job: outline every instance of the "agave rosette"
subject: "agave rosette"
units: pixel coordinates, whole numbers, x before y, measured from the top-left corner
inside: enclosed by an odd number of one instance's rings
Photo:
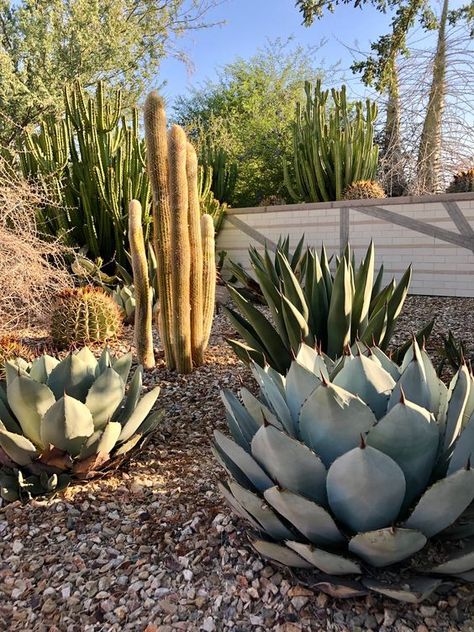
[[[154,430],[162,417],[162,411],[151,412],[159,393],[159,386],[141,396],[143,367],[137,367],[126,390],[132,363],[132,354],[114,358],[106,346],[98,360],[88,347],[70,354],[61,361],[49,355],[42,355],[30,363],[20,359],[6,363],[6,384],[0,386],[0,495],[7,500],[13,500],[63,488],[71,478],[90,478],[124,457],[134,448],[143,444],[143,439]]]
[[[442,550],[442,564],[415,561],[411,558],[425,547],[429,539],[440,534],[454,537],[474,535],[474,517],[465,513],[474,499],[474,472],[469,466],[474,447],[474,377],[463,364],[447,388],[438,378],[427,353],[414,342],[399,367],[378,347],[349,350],[336,362],[303,343],[286,376],[254,363],[252,369],[261,390],[261,400],[242,388],[240,401],[231,391],[222,391],[231,438],[215,430],[214,453],[226,470],[230,478],[219,486],[230,507],[253,526],[252,545],[262,555],[286,566],[319,570],[317,585],[334,596],[359,596],[371,589],[401,600],[420,601],[436,588],[446,574],[469,580],[474,568],[473,546],[465,543],[450,556]],[[392,565],[397,565],[397,584],[381,580],[379,568],[390,575]]]

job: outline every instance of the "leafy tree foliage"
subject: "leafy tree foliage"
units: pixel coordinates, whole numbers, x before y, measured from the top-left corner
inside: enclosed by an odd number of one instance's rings
[[[291,136],[290,125],[294,117],[296,101],[304,96],[304,80],[314,80],[323,73],[315,64],[316,47],[307,48],[291,46],[291,41],[278,40],[269,44],[248,60],[240,58],[222,68],[216,81],[209,80],[189,95],[178,99],[175,108],[175,120],[181,124],[185,125],[198,144],[208,141],[228,152],[229,160],[238,162],[238,178],[232,202],[233,207],[258,205],[264,198],[272,196],[284,197],[286,192],[283,182],[283,159],[291,155]]]

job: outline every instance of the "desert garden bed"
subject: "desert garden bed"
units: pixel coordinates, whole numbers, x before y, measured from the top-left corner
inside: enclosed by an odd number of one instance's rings
[[[224,414],[218,391],[225,386],[235,391],[242,383],[254,389],[249,371],[238,361],[223,339],[232,332],[226,319],[220,314],[215,320],[205,364],[187,377],[167,371],[161,358],[156,368],[146,373],[145,386],[159,384],[162,390],[157,403],[167,414],[145,449],[121,470],[86,484],[76,484],[52,499],[4,505],[0,510],[0,623],[0,628],[14,630],[144,630],[151,632],[178,630],[273,630],[289,632],[323,630],[395,630],[399,632],[435,630],[466,631],[474,629],[473,585],[445,584],[423,604],[405,604],[372,595],[343,601],[334,599],[313,587],[312,573],[292,572],[268,563],[253,552],[246,539],[244,525],[226,508],[215,485],[224,475],[209,450],[212,430],[224,427]],[[438,317],[428,351],[435,353],[439,333],[450,329],[464,338],[471,352],[474,346],[474,299],[410,297],[400,320],[395,342],[421,326],[428,313]],[[113,349],[123,351],[130,349],[132,332],[128,327]],[[42,331],[23,332],[31,345],[48,343]]]

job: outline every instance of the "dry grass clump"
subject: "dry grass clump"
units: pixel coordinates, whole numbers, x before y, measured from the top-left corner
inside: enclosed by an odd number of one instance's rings
[[[27,327],[32,323],[39,324],[48,317],[52,301],[52,296],[59,291],[72,285],[72,279],[68,271],[65,257],[71,252],[57,240],[45,236],[40,233],[36,220],[36,210],[45,203],[45,194],[18,176],[0,156],[0,334],[10,332],[13,328],[22,326]]]

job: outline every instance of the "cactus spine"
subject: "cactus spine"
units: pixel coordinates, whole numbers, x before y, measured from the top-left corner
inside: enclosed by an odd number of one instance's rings
[[[173,313],[171,279],[172,262],[171,257],[171,214],[168,183],[168,144],[166,122],[166,115],[163,101],[156,91],[152,91],[146,100],[144,112],[144,121],[147,149],[147,167],[153,195],[153,237],[157,262],[157,293],[160,302],[159,319],[159,329],[165,355],[166,364],[171,369],[175,369],[175,364],[171,333]]]
[[[152,92],[147,99],[145,106],[145,132],[147,147],[148,170],[153,192],[154,239],[157,256],[157,274],[160,303],[160,332],[165,348],[165,356],[168,367],[185,374],[202,363],[212,323],[215,295],[214,227],[212,216],[201,214],[198,184],[198,170],[196,154],[193,147],[187,141],[184,130],[175,124],[166,135],[166,118],[163,101],[156,92]]]
[[[135,296],[135,327],[134,332],[137,355],[139,363],[146,369],[152,369],[155,365],[153,347],[152,324],[152,308],[153,294],[149,283],[147,257],[142,225],[142,208],[139,200],[131,200],[129,207],[129,237]]]

